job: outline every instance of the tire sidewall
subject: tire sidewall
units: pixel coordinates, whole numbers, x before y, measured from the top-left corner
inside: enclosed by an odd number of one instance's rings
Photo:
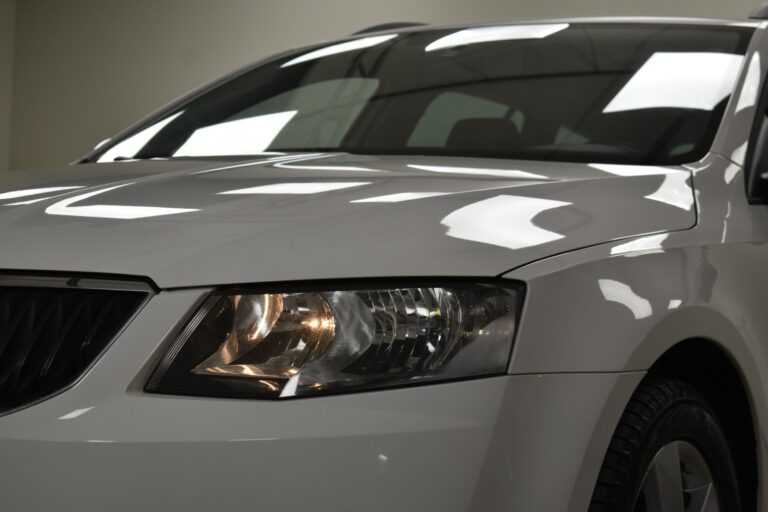
[[[628,493],[625,506],[622,510],[632,512],[648,469],[656,454],[665,446],[676,441],[683,441],[692,445],[701,453],[711,473],[716,490],[721,510],[734,511],[741,510],[737,478],[728,444],[714,415],[705,404],[691,399],[672,403],[656,420],[643,438],[632,476],[634,492]]]

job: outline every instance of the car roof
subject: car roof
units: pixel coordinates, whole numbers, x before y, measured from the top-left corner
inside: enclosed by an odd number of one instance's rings
[[[409,24],[403,27],[369,31],[364,29],[352,36],[356,37],[374,34],[401,33],[413,33],[437,30],[466,29],[508,25],[561,23],[588,24],[604,23],[609,24],[653,24],[692,25],[757,28],[763,25],[768,26],[768,21],[752,19],[729,19],[682,17],[623,16],[613,17],[579,17],[561,18],[498,20],[468,23],[446,24]]]

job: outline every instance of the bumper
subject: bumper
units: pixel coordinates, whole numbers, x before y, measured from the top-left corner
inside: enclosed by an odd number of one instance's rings
[[[554,511],[585,510],[604,451],[627,396],[643,375],[639,374],[577,374],[508,376],[415,388],[278,402],[194,398],[143,394],[140,390],[154,353],[201,292],[187,291],[158,294],[79,384],[48,401],[0,418],[0,492],[6,511],[100,511],[171,510],[204,511],[248,508],[273,511],[337,510],[449,512],[520,510]]]

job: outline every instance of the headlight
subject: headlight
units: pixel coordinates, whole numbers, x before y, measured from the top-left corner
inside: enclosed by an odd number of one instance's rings
[[[428,382],[502,374],[507,368],[520,307],[522,288],[518,283],[502,284],[460,283],[447,286],[340,289],[317,289],[313,291],[243,290],[214,293],[190,322],[164,357],[147,385],[147,390],[153,392],[200,395],[278,398],[406,385]]]

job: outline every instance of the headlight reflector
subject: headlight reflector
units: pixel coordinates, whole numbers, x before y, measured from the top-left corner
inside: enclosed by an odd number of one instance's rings
[[[505,373],[508,363],[518,316],[522,290],[519,284],[458,283],[450,286],[342,289],[310,291],[274,291],[267,293],[246,290],[214,293],[190,323],[155,371],[147,387],[147,391],[202,395],[277,398],[386,387]]]

